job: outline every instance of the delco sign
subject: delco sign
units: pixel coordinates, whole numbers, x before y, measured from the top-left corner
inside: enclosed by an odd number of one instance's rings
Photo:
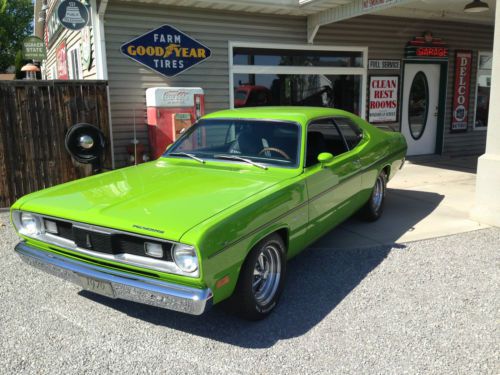
[[[181,31],[169,25],[163,25],[136,38],[122,45],[121,49],[122,53],[141,64],[167,77],[173,77],[201,62],[212,56],[210,49]]]

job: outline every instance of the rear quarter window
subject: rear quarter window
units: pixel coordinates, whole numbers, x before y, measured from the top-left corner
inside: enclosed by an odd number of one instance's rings
[[[363,132],[361,128],[350,119],[345,117],[334,117],[334,121],[340,130],[346,141],[350,149],[354,148],[359,144],[363,137]]]

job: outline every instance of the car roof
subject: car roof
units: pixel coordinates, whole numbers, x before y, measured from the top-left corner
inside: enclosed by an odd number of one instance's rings
[[[330,108],[318,107],[284,106],[264,106],[260,107],[249,107],[225,110],[214,112],[207,115],[203,116],[204,119],[223,118],[252,119],[263,119],[280,120],[296,122],[304,124],[313,118],[336,116],[347,116],[352,118],[353,114],[342,110]]]

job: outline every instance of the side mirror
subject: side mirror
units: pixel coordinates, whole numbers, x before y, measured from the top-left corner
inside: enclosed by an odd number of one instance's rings
[[[333,156],[332,154],[327,152],[322,152],[324,153],[320,153],[317,158],[319,162],[320,162],[322,166],[326,163],[327,163],[333,160]]]

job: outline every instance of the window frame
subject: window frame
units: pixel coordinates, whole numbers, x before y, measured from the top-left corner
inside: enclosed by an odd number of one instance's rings
[[[348,117],[339,115],[340,116],[336,116],[332,117],[333,121],[338,129],[343,138],[345,143],[347,144],[348,150],[347,152],[351,151],[357,148],[360,144],[364,138],[364,132],[362,128],[358,125],[352,119]],[[359,138],[358,141],[354,147],[351,147],[348,142],[345,135],[342,131],[339,124],[336,122],[337,119],[345,121],[345,122],[353,131],[357,136]],[[355,130],[359,130],[359,132],[357,131]]]
[[[488,56],[493,57],[493,52],[491,51],[478,51],[477,55],[476,74],[475,86],[474,109],[474,113],[472,125],[473,125],[473,131],[487,131],[488,127],[489,126],[486,126],[476,127],[477,108],[478,96],[478,81],[480,70],[480,60],[481,55],[485,55]],[[490,89],[491,91],[491,87],[490,85]]]
[[[346,150],[339,154],[332,154],[335,159],[339,156],[344,155],[354,150],[350,148],[348,143],[344,135],[335,121],[335,117],[342,117],[340,116],[328,116],[324,117],[315,118],[311,120],[307,123],[305,138],[305,144],[303,157],[304,161],[304,168],[310,168],[315,166],[320,162],[315,162],[314,164],[306,166],[307,161],[308,143],[309,130],[311,125],[315,125],[319,121],[327,121],[331,123],[331,124],[336,130],[340,136],[344,144]]]
[[[361,81],[359,97],[360,112],[359,117],[366,119],[366,102],[368,63],[368,47],[352,46],[324,46],[320,45],[288,44],[263,43],[228,41],[229,88],[229,100],[230,108],[234,109],[234,74],[283,74],[306,75],[356,75],[361,77]],[[234,48],[247,48],[265,49],[304,50],[339,51],[354,52],[362,52],[362,67],[308,67],[286,66],[245,65],[233,65],[233,54]]]

